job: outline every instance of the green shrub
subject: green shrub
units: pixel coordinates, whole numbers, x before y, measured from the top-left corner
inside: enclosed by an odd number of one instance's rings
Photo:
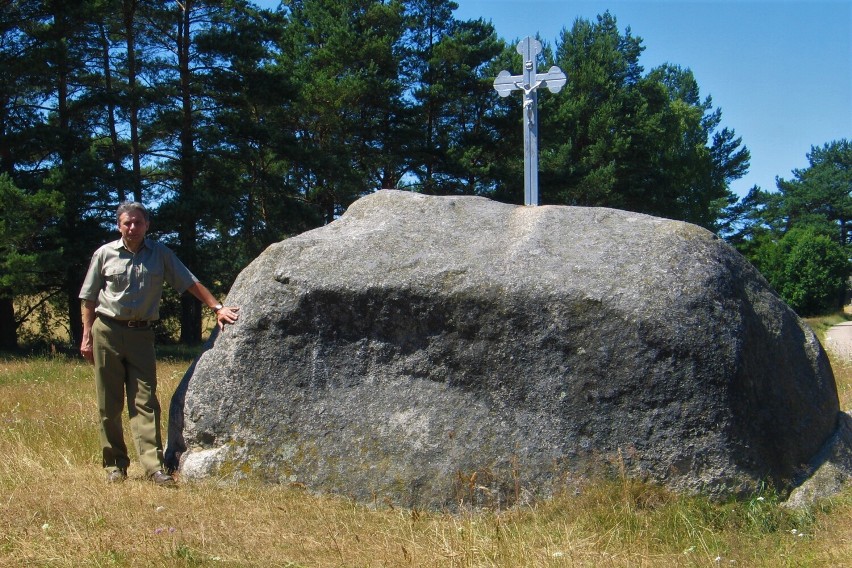
[[[758,245],[753,262],[783,299],[799,314],[804,316],[824,314],[842,307],[847,287],[847,280],[850,271],[847,256],[843,248],[829,237],[812,229],[791,229],[778,241],[765,240]]]

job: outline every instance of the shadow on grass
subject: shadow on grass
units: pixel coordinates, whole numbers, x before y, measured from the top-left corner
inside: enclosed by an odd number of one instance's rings
[[[165,359],[179,361],[185,361],[189,364],[204,351],[205,343],[200,343],[196,345],[170,344],[163,345],[158,343],[156,350],[158,359]]]
[[[54,343],[32,343],[26,345],[22,345],[15,349],[0,349],[0,358],[13,359],[37,359],[55,357],[71,360],[78,359],[83,360],[78,348],[67,345],[58,345]],[[156,344],[156,351],[158,360],[165,360],[190,363],[204,351],[204,342],[196,345],[170,344]]]

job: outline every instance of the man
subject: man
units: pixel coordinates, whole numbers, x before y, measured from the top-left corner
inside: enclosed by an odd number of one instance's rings
[[[108,482],[121,482],[126,479],[129,461],[121,420],[126,395],[132,435],[139,459],[147,477],[159,485],[175,485],[175,479],[163,471],[163,452],[160,428],[160,406],[156,392],[156,366],[152,323],[159,318],[159,307],[164,281],[181,293],[188,291],[215,312],[220,329],[237,321],[239,308],[222,306],[168,247],[145,237],[150,225],[149,214],[143,205],[134,202],[121,204],[116,211],[120,239],[102,246],[94,254],[80,294],[83,305],[83,334],[80,354],[95,365],[95,376],[100,416],[100,436],[103,460]]]

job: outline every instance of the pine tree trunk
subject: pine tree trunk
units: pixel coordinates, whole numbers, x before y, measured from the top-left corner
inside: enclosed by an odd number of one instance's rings
[[[0,350],[16,350],[18,346],[17,339],[17,328],[15,320],[14,306],[12,298],[0,298]]]
[[[202,337],[201,312],[201,305],[199,301],[190,294],[186,293],[181,297],[181,310],[180,343],[186,345],[195,345],[201,342]]]
[[[82,318],[81,301],[78,297],[80,286],[80,282],[73,275],[69,275],[68,282],[66,287],[68,300],[68,308],[69,326],[71,337],[71,349],[79,348],[82,340],[82,331],[83,327]]]
[[[195,126],[193,118],[192,75],[190,68],[191,49],[190,2],[186,2],[183,12],[178,35],[178,63],[181,99],[180,161],[181,179],[180,199],[186,208],[180,215],[178,231],[182,260],[192,269],[195,264],[198,237],[196,229],[196,215],[191,206],[195,196],[195,186],[196,170],[194,142],[195,138]],[[181,325],[180,342],[187,345],[198,344],[201,340],[201,311],[200,302],[189,294],[185,294],[181,299]]]

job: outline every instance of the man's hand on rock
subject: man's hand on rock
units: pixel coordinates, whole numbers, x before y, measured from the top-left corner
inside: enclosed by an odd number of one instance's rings
[[[239,307],[228,306],[224,306],[216,312],[217,321],[221,331],[223,331],[226,324],[233,324],[239,319]]]

